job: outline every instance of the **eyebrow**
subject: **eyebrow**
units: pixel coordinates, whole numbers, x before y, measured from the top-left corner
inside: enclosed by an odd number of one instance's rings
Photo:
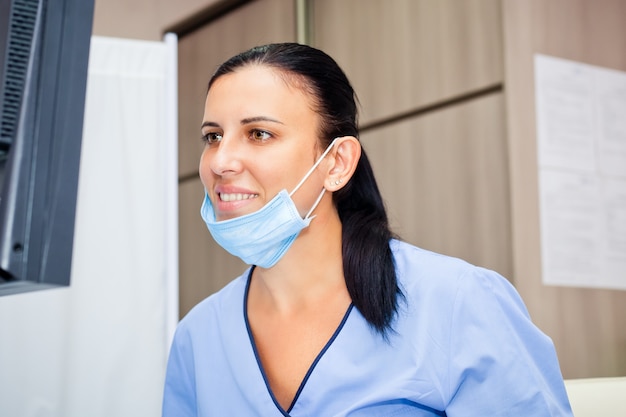
[[[262,121],[277,123],[280,124],[284,124],[280,121],[269,117],[263,116],[255,116],[257,117],[246,118],[241,120],[241,124],[243,125],[257,122]]]
[[[284,123],[276,119],[264,116],[257,116],[255,117],[245,118],[240,121],[241,125],[244,125],[261,121],[276,123],[280,124],[284,124]],[[208,121],[206,121],[202,123],[201,128],[208,127],[219,127],[219,124],[214,122]]]
[[[206,121],[202,123],[201,128],[208,127],[219,127],[218,123]]]

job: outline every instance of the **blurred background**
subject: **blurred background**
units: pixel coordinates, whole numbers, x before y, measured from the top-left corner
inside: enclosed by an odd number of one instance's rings
[[[534,322],[554,341],[565,379],[626,375],[626,294],[624,290],[547,285],[542,278],[541,238],[534,67],[534,54],[542,54],[626,72],[626,0],[175,0],[96,0],[93,36],[160,43],[168,32],[177,34],[178,119],[178,317],[183,317],[194,305],[242,273],[246,267],[214,243],[198,213],[204,193],[197,172],[201,151],[200,128],[207,83],[215,68],[227,58],[250,47],[271,42],[296,41],[316,46],[335,58],[353,84],[361,103],[361,141],[371,160],[396,233],[408,242],[498,271],[514,284],[527,306]],[[159,380],[136,396],[134,412],[122,411],[108,415],[153,415],[160,405]],[[62,404],[31,415],[85,415],[83,407],[74,413]],[[124,371],[119,369],[106,376],[112,381],[124,379]],[[160,366],[164,367],[166,351],[159,350]],[[64,398],[71,397],[72,387],[67,387]],[[136,414],[142,408],[153,412]]]

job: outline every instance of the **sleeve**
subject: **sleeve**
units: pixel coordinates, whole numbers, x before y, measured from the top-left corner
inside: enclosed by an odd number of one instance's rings
[[[450,417],[461,416],[572,416],[572,414],[555,350],[552,341],[533,324],[525,306],[518,293],[506,279],[494,272],[480,268],[474,268],[460,279],[454,304],[450,333],[448,381],[446,414]]]
[[[192,343],[189,334],[184,327],[179,326],[176,331],[172,344],[167,365],[164,389],[162,409],[162,417],[186,417],[197,416],[197,413],[194,364]]]

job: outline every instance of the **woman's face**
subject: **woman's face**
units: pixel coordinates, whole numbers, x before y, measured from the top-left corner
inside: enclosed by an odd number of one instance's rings
[[[287,83],[277,70],[261,65],[250,65],[218,78],[211,87],[206,99],[202,130],[205,145],[200,162],[199,170],[201,179],[215,210],[216,220],[225,220],[253,212],[261,208],[284,188],[290,192],[313,165],[320,153],[317,137],[320,116],[313,110],[312,101],[302,90]],[[324,187],[323,162],[292,197],[302,216],[306,214]]]

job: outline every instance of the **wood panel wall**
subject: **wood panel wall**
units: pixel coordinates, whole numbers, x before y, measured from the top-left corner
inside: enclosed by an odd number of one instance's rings
[[[372,162],[396,232],[407,241],[428,249],[463,258],[471,262],[494,269],[512,279],[507,149],[504,121],[504,103],[502,95],[503,69],[500,2],[496,0],[463,1],[397,0],[390,2],[375,0],[311,0],[311,42],[333,56],[347,73],[360,99],[361,105],[362,142]]]
[[[511,174],[513,266],[516,286],[527,304],[533,319],[554,339],[565,378],[626,375],[626,292],[546,286],[542,284],[541,273],[538,186],[533,59],[535,52],[619,70],[626,71],[626,0],[504,0],[503,4],[507,130]]]
[[[391,1],[371,0],[309,0],[311,11],[311,43],[333,56],[348,75],[362,103],[361,124],[365,125],[406,114],[435,103],[501,84],[503,80],[500,0],[395,0]]]
[[[367,131],[361,135],[361,140],[371,160],[381,191],[386,202],[393,229],[404,240],[433,251],[459,257],[495,270],[507,277],[512,277],[510,218],[504,116],[504,97],[500,92],[491,94]]]
[[[181,26],[181,23],[188,22],[196,16],[202,15],[213,8],[220,8],[220,4],[231,2],[235,0],[175,0],[95,0],[95,6],[93,30],[94,35],[159,41],[163,39],[163,34],[170,29]]]

